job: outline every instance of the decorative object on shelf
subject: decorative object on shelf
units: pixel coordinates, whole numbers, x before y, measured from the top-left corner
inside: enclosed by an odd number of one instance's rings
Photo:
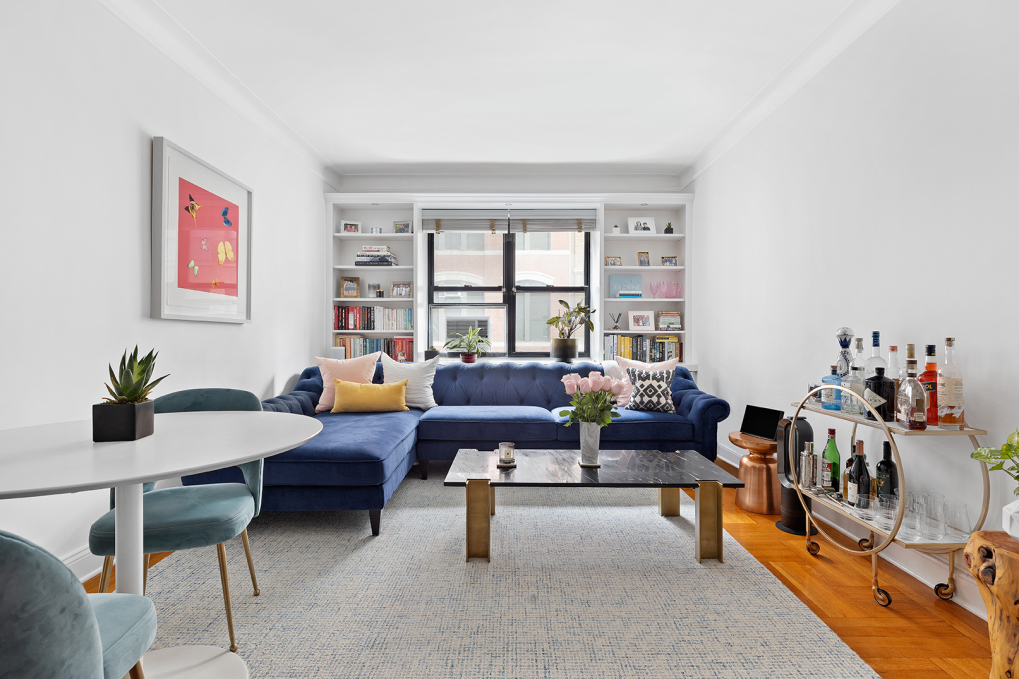
[[[614,314],[610,313],[608,314],[613,323],[612,330],[621,330],[619,323],[622,316],[622,312]]]
[[[656,233],[654,217],[628,217],[627,221],[630,234],[636,234],[640,233],[647,234],[652,234]]]
[[[663,311],[659,313],[659,331],[682,331],[681,312],[675,311]]]
[[[393,221],[393,232],[399,234],[408,234],[413,232],[412,223],[411,221]]]
[[[370,233],[373,234],[381,234],[382,232],[382,228],[380,227],[370,227]]]
[[[650,266],[650,257],[649,252],[637,252],[638,264],[640,266]]]
[[[467,328],[467,333],[455,333],[449,337],[443,347],[450,350],[459,352],[463,363],[475,363],[478,355],[482,353],[492,346],[489,339],[481,335],[480,329],[476,326],[471,326]]]
[[[609,277],[609,296],[612,298],[638,298],[642,297],[643,281],[641,274],[611,274]]]
[[[972,534],[965,548],[964,555],[966,566],[976,581],[987,611],[989,638],[992,657],[990,675],[991,679],[1019,676],[1019,655],[1016,648],[1016,640],[1019,636],[1019,621],[1015,614],[1016,593],[1019,588],[1019,542],[1000,531],[982,531]]]
[[[654,312],[650,310],[635,310],[628,313],[629,330],[645,330],[654,331]]]
[[[350,234],[351,233],[361,233],[361,222],[349,221],[344,220],[340,222],[339,229],[340,233]]]
[[[515,458],[515,444],[512,442],[499,442],[497,468],[512,468],[516,467]]]
[[[367,286],[367,297],[377,297],[379,292],[381,292],[381,284],[375,283],[368,283]]]
[[[391,290],[390,295],[394,298],[400,297],[401,298],[407,298],[412,297],[413,286],[411,281],[404,281],[402,282],[393,282],[391,285]]]
[[[605,256],[605,266],[622,266],[622,258],[619,256]]]
[[[612,235],[620,235],[620,227],[617,225],[613,225],[612,230]]]
[[[649,284],[649,288],[653,298],[655,298],[659,289],[662,284],[658,281],[652,280]]]
[[[341,298],[360,298],[360,277],[353,277],[341,276]]]
[[[600,428],[610,424],[613,417],[620,417],[619,412],[615,408],[616,399],[622,392],[625,386],[621,381],[606,377],[599,372],[591,371],[587,377],[581,378],[579,374],[571,373],[562,376],[562,381],[567,394],[572,396],[570,404],[572,408],[561,410],[558,416],[570,418],[563,425],[567,427],[579,423],[580,427],[581,467],[599,467],[598,457],[600,445]]]
[[[669,266],[673,267],[678,266],[678,256],[661,256],[661,266]]]
[[[840,347],[840,350],[836,365],[836,374],[841,378],[846,377],[850,372],[850,365],[853,359],[852,355],[849,349],[854,335],[853,329],[847,327],[842,327],[837,330],[836,337]]]
[[[671,235],[674,232],[673,229],[671,222],[668,222],[663,232],[665,234]]]
[[[425,360],[429,360],[438,356],[440,352],[434,345],[427,348],[424,353]]]
[[[682,295],[680,283],[676,281],[664,281],[661,290],[663,297],[673,299],[681,297]]]
[[[154,433],[154,401],[148,400],[149,393],[168,375],[152,380],[152,375],[157,354],[153,350],[139,360],[137,345],[130,355],[125,351],[116,374],[109,365],[110,384],[105,385],[110,396],[105,398],[103,403],[92,405],[93,442],[129,441],[138,440]]]
[[[384,298],[384,291],[380,289],[375,291],[375,297],[378,298]]]
[[[250,251],[252,190],[160,136],[153,138],[152,181],[151,264],[151,288],[150,317],[160,319],[230,322],[242,323],[251,321],[251,260]]]
[[[559,304],[566,310],[548,319],[546,325],[556,329],[558,336],[550,339],[550,358],[570,363],[578,355],[577,339],[572,336],[577,331],[585,327],[589,330],[593,330],[594,326],[589,317],[596,311],[580,303],[573,307],[564,300],[560,299]]]

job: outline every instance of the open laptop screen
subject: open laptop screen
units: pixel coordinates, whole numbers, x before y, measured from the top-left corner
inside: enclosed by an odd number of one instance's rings
[[[742,433],[770,440],[776,440],[778,424],[784,415],[783,411],[764,408],[751,405],[747,405],[740,430]]]

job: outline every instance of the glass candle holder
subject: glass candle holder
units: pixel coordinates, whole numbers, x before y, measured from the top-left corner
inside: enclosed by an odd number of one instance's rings
[[[515,444],[512,442],[499,442],[499,462],[505,464],[514,462]]]

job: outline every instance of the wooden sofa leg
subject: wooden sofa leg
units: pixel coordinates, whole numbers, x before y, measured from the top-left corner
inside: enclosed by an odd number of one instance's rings
[[[374,536],[378,536],[380,533],[381,510],[369,510],[369,516],[372,534]]]
[[[420,479],[423,480],[427,480],[428,476],[428,460],[419,460],[417,464],[419,469]]]

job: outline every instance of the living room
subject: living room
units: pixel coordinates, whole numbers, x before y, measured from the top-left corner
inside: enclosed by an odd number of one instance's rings
[[[677,310],[683,329],[648,333],[682,338],[691,388],[729,404],[708,445],[733,475],[746,452],[730,442],[748,405],[792,412],[839,358],[839,327],[867,340],[879,329],[881,348],[935,345],[939,360],[952,336],[965,381],[966,422],[983,431],[978,444],[997,448],[1019,427],[1009,405],[1009,338],[1019,329],[996,295],[1009,295],[1016,222],[1006,198],[1019,176],[1017,8],[1006,2],[849,1],[477,7],[454,3],[376,7],[297,1],[283,18],[272,4],[97,0],[5,6],[3,143],[3,362],[9,388],[0,408],[0,431],[90,420],[125,349],[158,350],[153,398],[188,389],[231,388],[271,401],[292,392],[316,357],[336,358],[334,305],[371,305],[378,284],[382,309],[412,309],[413,364],[448,337],[432,330],[446,282],[429,253],[451,218],[428,210],[498,211],[473,233],[523,239],[526,210],[559,210],[587,251],[570,301],[587,298],[595,312],[577,363],[609,361],[605,338],[634,330],[627,312]],[[949,602],[933,592],[947,577],[948,557],[891,544],[879,554],[880,577],[893,602],[886,608],[873,600],[870,558],[848,555],[820,536],[818,557],[773,525],[780,517],[739,510],[732,489],[723,490],[725,560],[693,559],[695,497],[682,494],[679,518],[663,518],[651,490],[497,490],[490,559],[464,561],[466,492],[443,484],[452,456],[410,459],[373,535],[367,511],[265,511],[250,524],[251,552],[261,594],[252,598],[240,540],[227,543],[238,652],[251,676],[753,676],[984,676],[992,666],[986,607],[960,551],[953,553],[956,586]],[[153,298],[153,154],[158,137],[249,191],[249,249],[246,323],[161,319]],[[181,550],[151,565],[146,587],[159,621],[152,650],[189,645],[229,647],[219,571],[210,550]],[[0,530],[39,545],[94,590],[105,559],[89,549],[90,527],[112,507],[103,489],[0,500]],[[972,530],[986,501],[985,531],[998,531],[1016,485],[1006,472],[991,471],[987,488],[966,436],[895,437],[910,488],[967,505]],[[477,367],[553,362],[537,327],[535,344],[496,345]],[[351,271],[355,250],[378,243],[392,246],[402,268],[387,273]],[[850,423],[807,412],[819,453],[826,428],[836,427],[843,462],[850,445]],[[819,511],[821,528],[851,546],[868,534],[852,521]],[[642,301],[611,301],[610,275],[642,275]],[[859,429],[872,467],[886,438],[880,428]],[[628,240],[630,218],[652,217],[655,239]],[[712,580],[712,590],[673,592],[663,601],[661,587]],[[683,281],[684,293],[649,290],[658,281]],[[439,370],[461,369],[457,352],[445,352]],[[359,278],[356,295],[342,295],[342,277]],[[48,383],[53,361],[76,367]],[[342,222],[356,223],[358,237],[343,241]],[[611,449],[613,423],[602,429],[603,449]],[[671,608],[681,613],[670,626],[658,618]],[[505,338],[510,316],[489,327]],[[533,216],[527,236],[544,232]]]

